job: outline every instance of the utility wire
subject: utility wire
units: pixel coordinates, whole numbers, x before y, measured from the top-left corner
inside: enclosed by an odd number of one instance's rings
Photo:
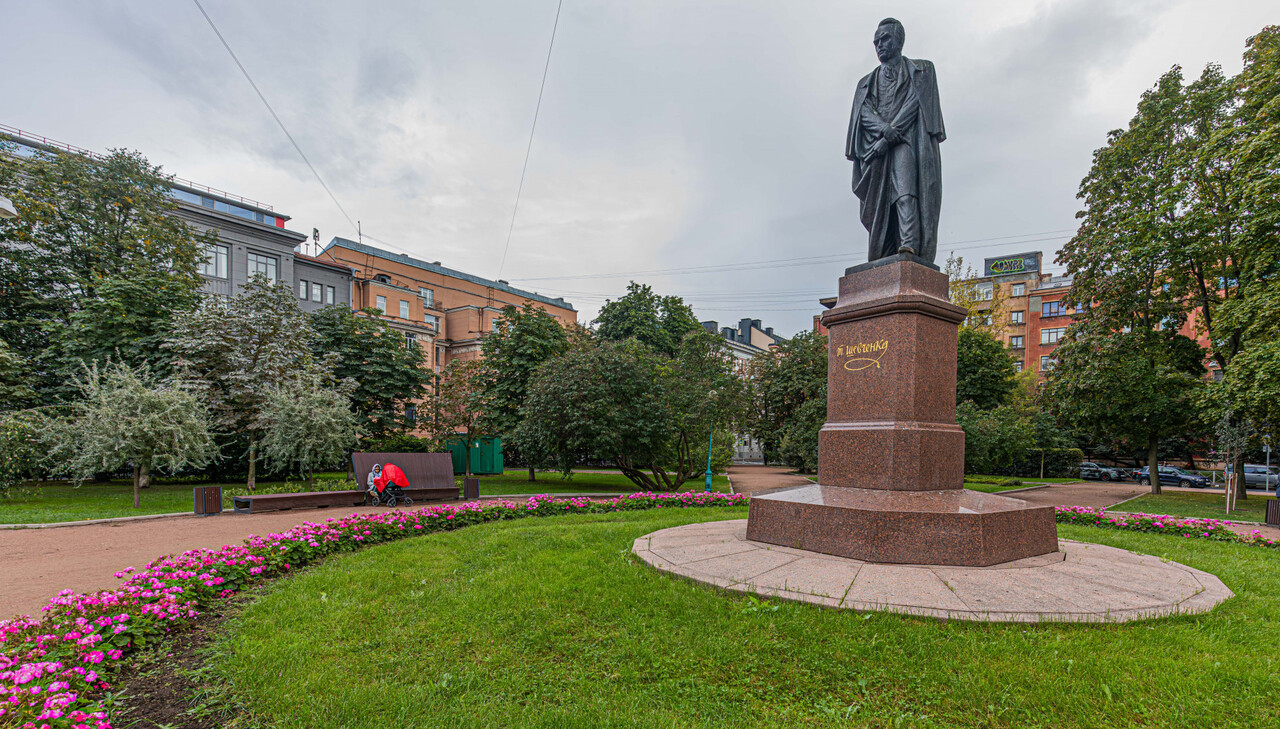
[[[192,0],[235,63],[287,138],[316,179],[354,230],[359,230],[358,226],[348,214],[318,172],[267,100],[244,66],[219,30],[217,26],[198,0]]]
[[[550,62],[554,45],[563,0],[558,0],[556,15],[546,58],[536,106],[517,192],[512,215],[502,257],[496,278],[501,279],[507,256],[518,209],[532,146]]]

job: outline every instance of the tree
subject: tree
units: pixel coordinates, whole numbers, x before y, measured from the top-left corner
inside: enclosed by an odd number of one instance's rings
[[[963,307],[970,313],[961,324],[961,331],[971,329],[989,334],[998,340],[1010,323],[1005,311],[1008,297],[1001,288],[993,282],[990,289],[990,296],[986,296],[986,289],[977,282],[978,273],[971,267],[965,265],[963,258],[952,253],[943,267],[949,279],[948,294],[950,302]]]
[[[38,413],[27,411],[0,414],[0,496],[8,496],[11,489],[24,483],[38,467],[43,455],[42,436],[48,429]]]
[[[483,407],[483,393],[482,389],[483,363],[478,360],[451,360],[437,380],[432,400],[433,433],[444,440],[453,435],[458,435],[465,439],[464,447],[466,454],[466,475],[470,476],[470,441],[480,433],[480,426],[486,419],[486,413]]]
[[[636,485],[645,489],[674,489],[706,469],[707,441],[714,418],[721,435],[712,453],[713,469],[731,456],[729,425],[734,422],[743,401],[742,384],[736,376],[722,340],[710,334],[694,332],[683,341],[677,357],[669,358],[652,352],[636,341],[604,342],[596,347],[572,350],[545,364],[531,383],[521,422],[514,435],[520,449],[547,454],[557,468],[568,475],[582,458],[610,459]]]
[[[826,416],[826,390],[828,371],[828,338],[813,332],[806,331],[780,343],[753,359],[747,366],[747,381],[749,385],[749,411],[746,417],[746,430],[763,445],[766,460],[782,458],[780,448],[786,434],[794,428],[801,409],[812,401],[816,402],[803,419],[806,423]],[[797,468],[805,468],[804,464],[785,459],[788,464]]]
[[[1010,406],[1003,406],[987,409],[981,408],[971,401],[964,401],[957,406],[957,422],[965,432],[965,472],[991,474],[1007,469],[1025,458],[1029,450],[1035,446],[1035,434],[1030,420],[1025,414]]]
[[[118,150],[100,159],[72,153],[38,153],[30,158],[0,153],[0,195],[12,198],[19,215],[14,219],[0,219],[0,294],[0,337],[31,367],[32,384],[46,404],[68,394],[64,386],[84,358],[100,362],[120,348],[121,358],[132,363],[136,352],[157,353],[157,348],[133,347],[137,338],[164,328],[168,310],[185,306],[202,283],[196,269],[203,246],[214,234],[198,235],[173,213],[177,208],[167,177],[138,153]],[[137,308],[137,315],[122,327],[119,317],[100,319],[115,312],[110,306],[76,317],[101,299],[128,294],[128,309]],[[75,346],[75,340],[89,330],[94,331],[84,349]]]
[[[826,399],[824,386],[821,395],[807,401],[799,407],[793,417],[785,422],[780,432],[781,441],[778,446],[778,454],[782,461],[792,468],[808,473],[818,473],[818,457],[819,433],[826,420]]]
[[[495,323],[493,331],[484,339],[482,385],[486,414],[486,430],[509,439],[519,425],[520,413],[526,399],[530,381],[545,362],[567,351],[569,344],[566,331],[555,318],[529,301],[521,310],[509,305],[503,308],[502,315]],[[535,481],[537,454],[524,453],[529,473],[529,481]]]
[[[1152,493],[1160,494],[1160,483],[1157,477],[1159,440],[1162,436],[1179,433],[1196,419],[1195,398],[1197,389],[1203,385],[1203,352],[1195,342],[1175,332],[1098,332],[1092,327],[1075,326],[1055,352],[1056,364],[1048,374],[1043,392],[1045,400],[1060,420],[1082,431],[1103,437],[1126,438],[1138,443],[1146,443]]]
[[[82,397],[70,406],[70,417],[51,420],[49,430],[50,460],[80,481],[102,472],[132,464],[134,508],[140,507],[140,491],[149,486],[152,472],[157,469],[173,471],[189,466],[203,467],[215,456],[217,450],[210,429],[210,420],[203,404],[184,382],[172,379],[157,381],[145,366],[136,369],[122,363],[110,363],[100,369],[92,364],[75,383]]]
[[[0,412],[18,410],[33,404],[37,396],[35,391],[29,386],[30,378],[27,364],[17,354],[12,351],[4,341],[0,339]]]
[[[616,301],[606,300],[595,321],[597,334],[601,340],[620,342],[633,338],[652,351],[669,356],[675,355],[685,335],[702,328],[690,308],[677,296],[657,296],[650,286],[629,282],[627,295]]]
[[[1003,345],[991,334],[980,329],[965,327],[960,330],[958,338],[956,403],[971,401],[978,409],[989,410],[1008,402],[1016,386],[1016,372],[1012,358]]]
[[[248,476],[246,485],[251,492],[255,486],[259,445],[267,424],[262,410],[273,387],[281,386],[313,366],[311,347],[314,336],[308,318],[300,308],[291,289],[257,274],[246,284],[240,295],[223,303],[211,298],[198,310],[179,317],[174,333],[164,345],[176,355],[180,367],[191,374],[197,392],[210,409],[219,428],[242,435],[247,441]]]
[[[434,375],[427,366],[425,354],[420,346],[407,346],[404,336],[370,310],[355,312],[343,307],[329,306],[313,312],[309,318],[315,336],[310,342],[311,357],[317,359],[334,356],[334,379],[355,381],[355,389],[350,394],[351,406],[361,417],[361,426],[371,437],[382,438],[402,433],[414,426],[405,415],[406,407],[415,404],[424,397]]]
[[[270,389],[263,406],[262,417],[265,426],[261,446],[265,461],[283,471],[295,467],[306,476],[308,490],[314,488],[314,469],[340,463],[360,436],[359,419],[351,409],[350,394],[357,384],[349,380],[336,383],[327,383],[321,372],[314,369]]]

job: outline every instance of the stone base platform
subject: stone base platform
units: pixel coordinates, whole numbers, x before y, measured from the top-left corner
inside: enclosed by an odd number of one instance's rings
[[[762,493],[751,498],[747,536],[754,541],[879,563],[972,566],[987,566],[1054,552],[1058,547],[1053,507],[1032,506],[1018,499],[963,489],[907,491],[810,485]]]
[[[747,540],[747,521],[735,520],[686,525],[658,531],[635,540],[632,551],[652,567],[705,584],[744,593],[862,611],[886,611],[926,617],[996,622],[1120,622],[1180,614],[1204,613],[1235,595],[1214,575],[1176,563],[1105,546],[1062,540],[1056,552],[987,567],[927,566],[873,563]]]

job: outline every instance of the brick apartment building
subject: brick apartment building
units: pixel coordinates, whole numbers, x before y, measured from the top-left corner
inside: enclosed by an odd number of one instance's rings
[[[577,311],[562,298],[553,298],[512,287],[504,280],[491,280],[445,267],[439,261],[429,262],[336,236],[317,258],[353,271],[351,302],[354,309],[375,308],[381,310],[383,318],[405,335],[407,343],[415,343],[425,349],[429,365],[439,372],[451,359],[468,360],[480,358],[483,336],[492,331],[503,307],[510,305],[521,307],[528,301],[546,311],[566,326],[577,321]]]
[[[1080,306],[1069,308],[1063,302],[1071,290],[1072,278],[1042,272],[1043,252],[1029,252],[984,259],[983,275],[975,279],[979,302],[969,316],[997,316],[1004,320],[996,322],[997,338],[1003,342],[1013,357],[1017,371],[1028,369],[1041,373],[1052,367],[1052,355],[1070,325],[1086,307]],[[1203,346],[1207,346],[1207,339],[1195,331],[1198,313],[1194,312],[1180,332],[1196,340]],[[814,315],[815,331],[825,334],[826,330],[820,323],[820,315]],[[819,300],[826,309],[835,306],[836,297]],[[1220,379],[1221,373],[1211,360],[1208,364],[1212,376]],[[1000,312],[990,312],[990,303],[1000,299]]]

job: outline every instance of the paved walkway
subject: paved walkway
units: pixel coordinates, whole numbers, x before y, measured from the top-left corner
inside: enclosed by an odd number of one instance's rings
[[[809,479],[796,474],[790,469],[782,467],[758,465],[734,465],[729,468],[727,474],[734,493],[749,494],[785,487],[807,485],[814,483]]]
[[[60,589],[88,592],[116,587],[120,582],[112,574],[129,566],[140,568],[157,557],[203,547],[214,548],[229,544],[238,544],[251,534],[265,534],[284,531],[305,521],[318,522],[355,513],[377,513],[387,509],[374,507],[305,509],[249,515],[225,512],[211,517],[185,516],[46,529],[13,529],[0,531],[0,616],[1,620],[17,614],[36,614]]]
[[[876,564],[746,540],[746,519],[689,524],[661,530],[635,540],[633,553],[657,569],[720,588],[843,609],[889,611],[934,618],[1008,622],[1121,622],[1164,615],[1206,612],[1233,594],[1216,576],[1177,563],[1106,546],[1061,540],[1058,552],[985,568]]]

